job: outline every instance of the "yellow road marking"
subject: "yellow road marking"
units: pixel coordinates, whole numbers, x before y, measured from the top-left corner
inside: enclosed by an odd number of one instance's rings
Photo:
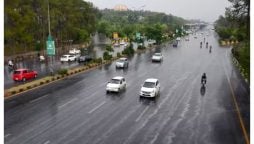
[[[233,90],[232,85],[229,79],[228,75],[224,66],[223,66],[225,74],[226,74],[227,80],[230,88],[232,99],[233,97],[234,104],[236,108],[237,113],[240,123],[241,129],[242,129],[246,144],[250,144],[249,138],[247,132],[246,128],[245,128],[244,124],[239,108],[238,104],[236,100],[236,97]]]

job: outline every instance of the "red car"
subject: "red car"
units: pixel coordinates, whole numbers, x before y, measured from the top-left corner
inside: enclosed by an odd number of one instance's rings
[[[14,81],[25,81],[29,79],[36,78],[37,76],[37,72],[32,70],[26,69],[18,69],[13,72],[13,77],[12,77]]]

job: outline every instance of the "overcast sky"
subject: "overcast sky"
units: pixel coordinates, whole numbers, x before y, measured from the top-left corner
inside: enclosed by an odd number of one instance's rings
[[[125,5],[130,9],[134,10],[138,10],[142,9],[145,10],[149,10],[159,12],[163,12],[167,14],[171,14],[177,16],[187,19],[198,19],[203,20],[207,22],[212,22],[218,19],[219,15],[224,15],[226,6],[227,7],[231,5],[230,4],[227,0],[86,0],[84,1],[89,1],[93,3],[94,5],[100,9],[108,8],[112,9],[115,5],[119,4],[123,4]],[[142,8],[140,7],[145,6]]]

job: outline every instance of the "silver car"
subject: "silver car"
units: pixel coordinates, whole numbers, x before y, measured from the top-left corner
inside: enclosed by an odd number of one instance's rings
[[[116,63],[116,68],[128,68],[128,59],[126,58],[120,58]]]

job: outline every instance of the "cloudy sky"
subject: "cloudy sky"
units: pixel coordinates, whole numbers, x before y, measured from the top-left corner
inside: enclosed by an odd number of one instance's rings
[[[224,15],[225,9],[226,7],[230,6],[230,3],[226,0],[86,0],[84,1],[89,1],[93,3],[94,5],[100,9],[108,8],[112,8],[116,5],[118,4],[122,4],[126,5],[129,9],[136,10],[141,10],[139,9],[155,11],[159,12],[163,12],[167,14],[171,14],[188,19],[200,19],[208,22],[212,22],[216,20],[219,16],[220,15]]]

